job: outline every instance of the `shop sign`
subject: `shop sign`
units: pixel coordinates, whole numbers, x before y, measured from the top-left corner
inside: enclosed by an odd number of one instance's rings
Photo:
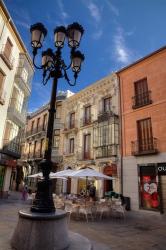
[[[157,167],[158,171],[158,175],[166,175],[166,163],[161,163],[160,164],[159,163]]]

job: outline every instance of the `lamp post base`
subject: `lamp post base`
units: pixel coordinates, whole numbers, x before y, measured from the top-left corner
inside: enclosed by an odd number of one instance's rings
[[[66,249],[69,245],[70,241],[69,240],[68,232],[67,213],[62,210],[57,210],[56,213],[47,213],[43,214],[39,213],[33,213],[28,210],[20,210],[19,213],[19,219],[11,241],[11,245],[14,249],[19,250],[38,250],[36,249],[45,250],[59,250]]]
[[[52,169],[52,162],[48,160],[44,159],[39,163],[39,168],[42,170],[44,178],[43,180],[38,181],[37,186],[37,192],[31,208],[31,212],[42,213],[52,213],[56,210],[54,205],[52,193],[52,181],[53,180],[49,179],[50,170]]]
[[[57,209],[55,213],[48,213],[43,214],[37,213],[33,213],[27,210],[19,211],[19,219],[12,238],[10,243],[12,247],[16,250],[67,250],[65,249],[72,250],[92,250],[92,244],[88,239],[83,236],[79,234],[68,231],[68,217],[66,212],[62,210]]]
[[[35,198],[35,199],[31,208],[31,212],[42,213],[52,213],[56,211],[54,204],[51,189],[52,191],[52,181],[50,180],[42,180],[37,183],[37,192]]]

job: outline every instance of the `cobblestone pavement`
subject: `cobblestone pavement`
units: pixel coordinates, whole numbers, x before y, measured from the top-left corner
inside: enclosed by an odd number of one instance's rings
[[[95,249],[100,250],[104,250],[103,244],[107,245],[107,249],[114,250],[166,250],[166,216],[157,213],[147,212],[134,212],[130,211],[126,213],[125,220],[121,219],[109,218],[111,219],[105,218],[88,223],[84,220],[77,220],[71,219],[69,226],[69,228],[71,231],[79,233],[88,238],[96,245]],[[9,197],[7,200],[0,200],[0,250],[11,250],[10,245],[10,240],[17,223],[18,219],[18,212],[20,209],[29,207],[30,205],[20,199],[21,194]]]

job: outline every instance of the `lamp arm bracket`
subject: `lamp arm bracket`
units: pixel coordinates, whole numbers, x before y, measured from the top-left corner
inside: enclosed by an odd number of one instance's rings
[[[51,71],[49,71],[48,77],[47,74],[48,70],[44,70],[43,73],[43,81],[42,82],[44,86],[46,85],[51,76]],[[46,76],[47,76],[47,77],[46,78]]]
[[[35,62],[36,55],[33,55],[33,65],[34,65],[36,69],[43,69],[43,66],[37,66]]]
[[[75,78],[74,83],[71,83],[71,82],[69,78],[65,69],[64,70],[64,77],[67,82],[70,86],[75,86],[76,85],[77,73],[74,74],[74,80]]]

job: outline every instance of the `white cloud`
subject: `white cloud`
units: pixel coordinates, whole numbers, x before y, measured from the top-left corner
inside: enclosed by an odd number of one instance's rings
[[[91,1],[90,1],[87,6],[89,10],[91,15],[94,19],[95,21],[99,23],[101,20],[101,14],[100,10],[96,4],[95,4]]]
[[[92,38],[96,40],[101,39],[99,38],[103,35],[103,31],[104,30],[100,29],[99,30],[94,33],[93,33],[92,37],[94,37]]]
[[[125,34],[122,28],[120,27],[118,27],[113,39],[115,52],[115,56],[118,62],[123,63],[121,64],[126,64],[130,62],[131,62],[131,61],[134,56],[133,51],[127,47],[125,39]]]
[[[66,25],[66,19],[70,18],[69,17],[68,13],[65,11],[64,5],[62,0],[58,0],[57,2],[59,7],[62,20],[65,25]]]
[[[116,15],[117,16],[119,16],[119,12],[118,8],[114,5],[112,4],[110,0],[105,0],[105,1],[112,13]]]

